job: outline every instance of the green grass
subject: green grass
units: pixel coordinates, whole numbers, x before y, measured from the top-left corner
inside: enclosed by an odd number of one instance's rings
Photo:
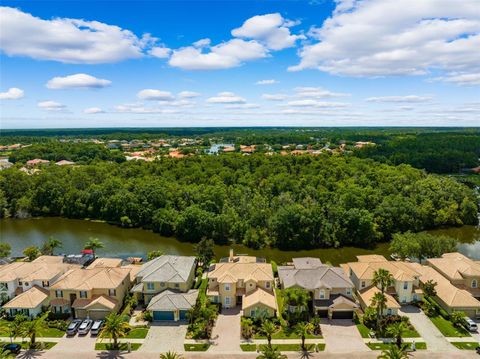
[[[456,347],[456,348],[464,350],[475,350],[476,347],[480,346],[480,344],[476,342],[452,342],[450,343]]]
[[[272,347],[276,348],[280,351],[282,352],[287,351],[302,351],[301,344],[272,344]],[[251,352],[256,351],[258,345],[254,344],[241,344],[240,346],[242,351]],[[306,346],[308,351],[314,351],[315,349],[315,345],[313,344],[307,344]],[[325,344],[318,344],[318,349],[322,352],[325,348]],[[262,350],[268,345],[266,344],[261,344],[263,345],[259,345],[259,349]]]
[[[272,339],[301,339],[301,336],[300,336],[292,329],[282,327],[276,333],[272,335]],[[318,339],[323,337],[320,335],[308,334],[305,339]],[[265,338],[267,337],[260,333],[256,333],[254,336],[255,339],[267,339]]]
[[[184,350],[187,351],[193,351],[202,352],[207,351],[211,344],[205,343],[201,344],[184,344]]]
[[[42,331],[37,337],[42,338],[40,337],[53,338],[59,338],[64,336],[65,332],[56,328],[47,328],[43,330]],[[0,320],[0,337],[9,337],[9,331],[8,326],[10,322],[6,320]]]
[[[370,337],[369,334],[371,330],[360,321],[360,319],[356,318],[355,321],[355,323],[359,332],[360,332],[362,338],[368,338]]]
[[[420,334],[414,329],[408,329],[403,333],[403,337],[406,338],[416,338],[420,337]]]
[[[95,350],[103,350],[101,351],[108,350],[116,350],[127,351],[128,347],[127,343],[119,343],[119,349],[113,349],[113,344],[111,343],[96,343],[95,346]],[[131,343],[131,350],[134,351],[138,350],[139,348],[142,344],[138,343]]]
[[[372,350],[385,350],[389,348],[392,344],[390,343],[367,343],[367,346]],[[415,346],[417,350],[426,350],[427,348],[427,344],[423,342],[419,342],[421,343],[415,343]],[[405,342],[403,343],[407,345],[407,349],[409,350],[411,346],[411,342]]]
[[[149,328],[145,327],[135,327],[130,330],[127,335],[126,338],[138,339],[142,339],[146,337],[149,330]]]
[[[278,309],[278,313],[283,313],[284,311],[284,306],[282,293],[280,289],[279,288],[275,288],[275,294],[277,302]]]
[[[454,326],[451,322],[439,315],[440,316],[430,317],[430,319],[433,323],[445,337],[468,337],[472,336],[468,333],[468,331],[462,328],[458,328]]]

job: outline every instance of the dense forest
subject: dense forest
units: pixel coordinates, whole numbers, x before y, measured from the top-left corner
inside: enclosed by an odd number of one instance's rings
[[[182,159],[161,158],[152,162],[133,161],[121,163],[102,161],[80,166],[44,166],[36,175],[28,175],[14,167],[0,172],[0,211],[2,216],[58,216],[101,219],[127,227],[149,228],[165,236],[175,236],[186,241],[197,242],[203,238],[213,238],[218,244],[230,241],[241,242],[251,247],[274,246],[286,249],[292,249],[347,245],[363,246],[390,239],[395,232],[419,231],[445,225],[476,224],[478,207],[473,191],[454,180],[424,172],[406,165],[393,166],[351,156],[267,156],[258,154],[250,156],[233,155],[225,156],[195,156]]]

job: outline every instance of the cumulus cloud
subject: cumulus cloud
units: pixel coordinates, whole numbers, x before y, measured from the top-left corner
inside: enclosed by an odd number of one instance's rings
[[[285,100],[290,97],[289,95],[280,93],[278,94],[262,94],[262,98],[266,100],[275,101],[281,101]]]
[[[419,103],[430,102],[433,98],[430,96],[406,95],[408,96],[391,96],[371,97],[364,100],[368,102],[385,103]]]
[[[345,93],[338,93],[334,92],[318,87],[298,87],[294,89],[298,97],[319,98],[327,98],[340,97],[349,96],[349,94]]]
[[[63,77],[55,77],[47,82],[46,87],[50,89],[61,89],[84,88],[102,88],[110,85],[111,81],[104,79],[100,79],[90,75],[82,73],[78,73],[80,74],[76,74]]]
[[[280,50],[286,48],[295,46],[296,41],[300,39],[305,39],[304,35],[292,35],[289,28],[299,23],[285,19],[278,13],[272,13],[270,14],[255,16],[246,20],[241,27],[232,30],[231,32],[234,37],[253,39],[257,40],[265,44],[269,49],[276,50]]]
[[[287,105],[293,107],[305,107],[326,108],[347,107],[348,105],[347,103],[337,102],[330,102],[320,101],[312,99],[305,99],[301,100],[296,100],[287,102]]]
[[[193,98],[201,96],[201,94],[197,92],[191,91],[181,91],[178,95],[179,98]]]
[[[94,114],[105,113],[105,111],[98,107],[90,107],[92,108],[87,108],[82,111],[86,114]]]
[[[121,113],[125,113],[148,114],[171,114],[178,113],[178,111],[173,109],[167,109],[159,107],[147,107],[140,103],[134,103],[132,104],[124,104],[115,106],[114,111]]]
[[[46,20],[33,16],[18,9],[4,6],[0,8],[0,47],[8,56],[26,56],[41,60],[50,60],[68,63],[84,63],[88,64],[109,63],[134,58],[140,58],[153,48],[153,55],[159,51],[153,45],[158,41],[147,33],[138,38],[133,32],[111,25],[96,21],[86,21],[81,19],[57,18]]]
[[[158,90],[156,89],[145,89],[143,90],[142,90],[137,93],[137,97],[142,100],[149,100],[166,101],[170,101],[174,99],[174,97],[171,92]]]
[[[24,91],[18,88],[12,87],[14,88],[10,88],[5,92],[0,92],[0,100],[16,100],[24,97]]]
[[[433,80],[454,83],[461,86],[473,86],[480,85],[480,72],[478,73],[462,73],[464,74],[452,73],[446,75],[448,76],[434,78]]]
[[[190,46],[174,50],[168,64],[174,67],[191,70],[202,70],[225,69],[240,66],[245,61],[267,57],[267,51],[261,44],[254,40],[248,41],[240,39],[233,39],[226,42],[213,46],[206,45],[202,47],[194,46]]]
[[[208,103],[219,104],[243,104],[247,101],[243,98],[234,94],[233,92],[221,92],[216,95],[218,96],[208,98],[207,101]]]
[[[151,49],[150,49],[148,53],[152,56],[158,58],[168,58],[170,55],[172,50],[169,48],[162,46],[158,46]]]
[[[267,79],[265,80],[260,80],[255,83],[257,85],[268,85],[280,83],[277,80],[273,79]]]
[[[450,72],[479,73],[480,63],[480,1],[434,0],[422,0],[413,6],[405,6],[404,2],[396,0],[336,0],[337,7],[332,16],[326,20],[320,28],[311,30],[308,34],[318,41],[312,44],[307,44],[299,51],[300,63],[288,70],[317,69],[334,74],[354,76],[421,75],[434,70]]]
[[[242,103],[238,104],[229,104],[225,106],[225,108],[230,109],[253,109],[260,108],[260,106],[259,104],[249,103]]]
[[[37,103],[37,106],[42,109],[48,111],[61,111],[65,109],[67,107],[66,106],[58,102],[50,100],[46,101],[42,101]]]

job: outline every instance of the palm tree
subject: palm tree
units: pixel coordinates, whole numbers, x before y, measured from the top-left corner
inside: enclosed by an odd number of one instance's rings
[[[382,351],[382,354],[377,358],[380,359],[406,359],[408,358],[408,354],[406,352],[406,347],[402,345],[401,349],[394,345],[390,345],[387,349]]]
[[[286,303],[290,306],[295,306],[297,312],[301,312],[308,304],[308,300],[310,299],[310,295],[305,290],[298,288],[288,288],[283,291],[284,298]]]
[[[466,315],[464,312],[460,311],[454,311],[450,316],[450,318],[454,326],[460,328],[464,324],[465,320],[466,319],[464,319]]]
[[[160,354],[160,359],[183,359],[183,357],[182,355],[175,352],[169,351],[168,352]]]
[[[112,338],[114,343],[113,344],[113,349],[118,349],[118,338],[125,337],[130,327],[128,323],[124,321],[123,316],[115,313],[110,313],[105,319],[105,323],[103,329],[101,330],[100,337],[103,338]]]
[[[268,320],[266,321],[264,321],[260,329],[260,330],[267,338],[268,346],[271,346],[272,335],[276,332],[277,328],[275,324],[272,321]]]
[[[257,356],[257,359],[287,359],[287,356],[282,354],[277,350],[279,349],[269,346],[264,347],[264,348],[259,356]]]
[[[98,238],[94,238],[90,237],[86,244],[85,243],[84,249],[92,250],[94,258],[96,257],[95,253],[97,249],[99,249],[104,248],[104,244]]]
[[[302,322],[304,323],[298,323],[295,327],[295,331],[300,337],[301,335],[302,345],[302,350],[306,352],[305,340],[307,335],[313,330],[313,326],[311,323],[307,322]]]
[[[372,298],[371,304],[375,307],[377,315],[377,329],[380,329],[380,324],[383,313],[384,308],[386,305],[387,301],[386,297],[383,293],[379,292],[376,292]]]
[[[19,314],[17,315],[16,315],[13,321],[8,324],[9,337],[10,337],[11,342],[22,334],[23,330],[23,323],[29,319],[24,315]]]
[[[21,336],[30,338],[30,348],[34,348],[36,343],[36,337],[42,333],[47,327],[46,321],[47,315],[48,317],[48,312],[32,320],[23,321],[22,325]]]
[[[392,337],[396,339],[396,344],[398,348],[402,348],[402,338],[403,334],[407,328],[405,324],[402,322],[398,322],[391,324],[387,329],[387,333],[391,335]]]
[[[381,268],[374,272],[372,283],[379,288],[382,294],[386,294],[385,293],[388,287],[392,286],[394,283],[394,279],[392,275],[389,271],[382,268]]]
[[[62,242],[59,240],[53,237],[50,237],[43,245],[41,250],[42,254],[47,255],[53,255],[55,249],[63,247],[62,246]]]

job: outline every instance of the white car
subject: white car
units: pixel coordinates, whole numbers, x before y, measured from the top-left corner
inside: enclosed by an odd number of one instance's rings
[[[478,331],[478,327],[475,321],[474,322],[471,318],[465,317],[464,318],[464,325],[467,330],[471,332],[476,332]]]
[[[85,319],[80,326],[78,330],[78,334],[80,335],[84,335],[88,334],[89,331],[93,324],[93,320],[87,319]]]
[[[94,336],[98,335],[104,323],[104,321],[102,320],[98,320],[93,323],[93,324],[90,331],[91,335]]]

